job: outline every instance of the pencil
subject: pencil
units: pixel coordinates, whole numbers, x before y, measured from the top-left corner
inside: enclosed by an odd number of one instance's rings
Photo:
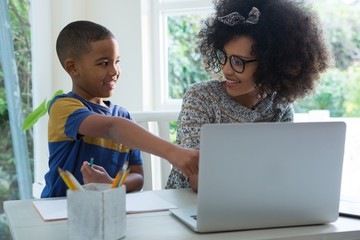
[[[77,190],[76,186],[75,185],[70,179],[68,175],[60,168],[58,168],[58,171],[61,177],[67,186],[70,190]]]
[[[129,162],[127,160],[123,165],[122,169],[118,172],[112,184],[111,188],[115,188],[119,186],[121,181],[122,180],[124,176],[123,175],[127,172],[125,171],[129,168],[128,167]]]
[[[120,181],[120,182],[119,186],[122,186],[130,172],[130,168],[129,167],[123,175]]]
[[[117,174],[111,186],[111,188],[116,188],[118,185],[122,175],[123,170],[121,169]]]
[[[65,171],[67,172],[65,172],[71,181],[75,186],[77,189],[77,190],[84,191],[84,189],[78,181],[73,175],[72,173],[67,170]]]

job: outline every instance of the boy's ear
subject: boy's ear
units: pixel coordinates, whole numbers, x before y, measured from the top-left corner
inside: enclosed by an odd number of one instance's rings
[[[78,74],[78,70],[77,72],[75,61],[71,58],[69,58],[64,61],[64,67],[66,71],[71,76],[76,76]]]

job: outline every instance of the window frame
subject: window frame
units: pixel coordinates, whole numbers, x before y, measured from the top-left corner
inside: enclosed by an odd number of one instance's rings
[[[155,87],[153,88],[154,92],[154,109],[163,111],[166,110],[180,110],[182,99],[173,99],[169,98],[168,66],[167,64],[168,60],[167,39],[167,16],[171,16],[202,12],[211,12],[213,9],[213,2],[210,0],[156,0],[153,5],[153,47],[154,50],[153,55],[153,69],[154,78],[153,82]]]

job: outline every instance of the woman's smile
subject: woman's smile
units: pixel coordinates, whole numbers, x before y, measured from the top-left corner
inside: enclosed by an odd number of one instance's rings
[[[225,83],[227,88],[233,88],[238,87],[241,83],[241,81],[235,80],[227,80],[226,78]]]

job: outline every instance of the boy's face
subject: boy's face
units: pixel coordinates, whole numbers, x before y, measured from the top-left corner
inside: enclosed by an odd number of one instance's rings
[[[120,59],[118,44],[116,40],[112,38],[107,39],[101,40],[90,43],[91,48],[90,52],[84,54],[77,59],[72,59],[73,63],[72,69],[68,70],[73,80],[73,91],[80,96],[89,101],[101,104],[103,98],[111,97],[116,86],[116,83],[120,75],[120,69],[119,65]]]

